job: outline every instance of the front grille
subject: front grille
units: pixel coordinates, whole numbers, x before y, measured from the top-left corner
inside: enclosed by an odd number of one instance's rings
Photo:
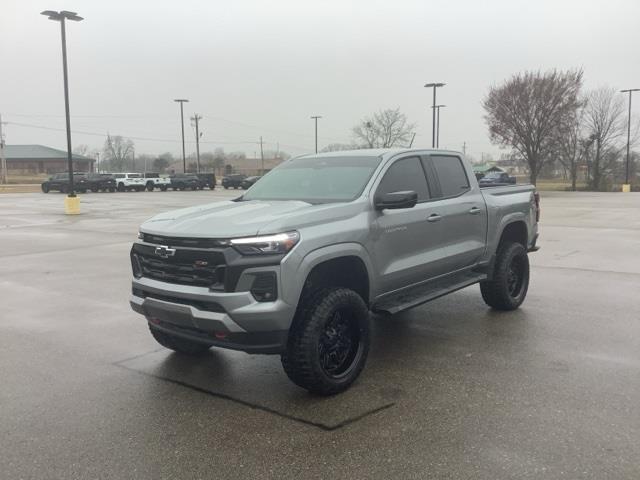
[[[203,238],[189,238],[171,237],[155,235],[144,233],[143,236],[143,241],[149,243],[174,247],[202,248],[205,249],[226,247],[230,244],[227,240]]]
[[[224,290],[226,268],[224,256],[222,251],[185,249],[175,248],[175,255],[164,258],[156,254],[156,247],[152,245],[134,244],[131,255],[134,271],[137,275],[169,283],[194,286],[208,287],[215,290]]]

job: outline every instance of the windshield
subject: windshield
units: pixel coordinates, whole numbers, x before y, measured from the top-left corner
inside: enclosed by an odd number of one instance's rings
[[[299,200],[314,203],[349,201],[353,200],[359,196],[380,161],[379,157],[372,156],[354,157],[308,157],[292,160],[278,167],[255,183],[244,196],[242,200]]]

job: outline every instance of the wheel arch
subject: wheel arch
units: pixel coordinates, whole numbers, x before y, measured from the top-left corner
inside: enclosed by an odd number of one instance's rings
[[[299,274],[295,283],[296,290],[292,296],[299,306],[302,302],[305,292],[313,289],[331,286],[350,288],[358,293],[366,304],[369,305],[373,283],[372,272],[372,264],[366,251],[362,245],[354,243],[344,243],[328,246],[308,253],[302,260],[298,269]]]

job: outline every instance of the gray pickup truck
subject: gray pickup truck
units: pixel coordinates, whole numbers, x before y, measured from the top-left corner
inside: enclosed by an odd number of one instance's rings
[[[213,346],[255,353],[280,354],[285,372],[294,383],[316,394],[331,395],[347,389],[362,371],[369,351],[369,312],[397,313],[478,282],[485,303],[497,310],[516,310],[526,297],[529,279],[528,252],[536,249],[540,200],[532,185],[500,186],[480,189],[469,163],[456,151],[405,149],[401,150],[365,150],[301,156],[288,161],[271,171],[239,198],[160,214],[143,223],[131,251],[133,274],[131,307],[146,318],[152,335],[161,345],[185,354],[202,354]]]

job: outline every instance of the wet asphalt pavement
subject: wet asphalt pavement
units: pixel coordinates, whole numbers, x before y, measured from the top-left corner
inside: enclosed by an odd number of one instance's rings
[[[0,194],[0,479],[306,478],[597,479],[640,479],[640,194],[543,193],[540,251],[531,255],[532,279],[527,300],[519,311],[498,314],[485,307],[476,285],[395,317],[373,317],[373,343],[368,363],[359,381],[345,394],[330,398],[316,398],[288,382],[277,357],[213,350],[202,360],[186,359],[159,347],[150,336],[143,318],[129,310],[130,274],[128,252],[140,222],[155,212],[232,197],[231,191],[83,194],[81,216],[64,217],[61,194]]]

